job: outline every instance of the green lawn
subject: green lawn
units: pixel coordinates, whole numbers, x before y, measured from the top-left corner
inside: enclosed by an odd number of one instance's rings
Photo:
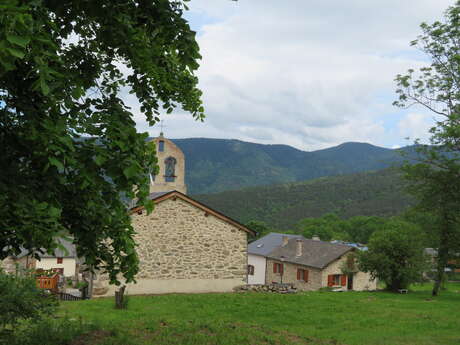
[[[216,344],[228,345],[251,344],[386,344],[390,345],[407,344],[453,344],[460,345],[460,284],[451,284],[448,291],[443,291],[440,297],[431,299],[428,285],[416,288],[407,295],[378,292],[313,292],[290,295],[252,293],[144,296],[130,297],[128,310],[114,310],[112,298],[77,302],[64,302],[61,307],[62,313],[71,317],[80,316],[82,320],[94,323],[106,331],[95,334],[87,339],[81,339],[75,344],[118,344],[154,344],[158,345],[187,344],[205,345]]]

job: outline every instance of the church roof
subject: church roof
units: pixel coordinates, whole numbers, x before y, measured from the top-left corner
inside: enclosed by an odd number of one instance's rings
[[[242,224],[207,206],[199,202],[180,192],[176,191],[171,191],[167,192],[163,192],[151,193],[148,197],[157,204],[165,200],[170,199],[178,198],[202,210],[207,213],[211,214],[220,219],[254,236],[256,232],[248,228]],[[145,208],[143,206],[139,206],[131,209],[128,213],[132,214],[143,210]]]

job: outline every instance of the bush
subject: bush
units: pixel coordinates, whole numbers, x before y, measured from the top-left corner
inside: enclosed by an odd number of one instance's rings
[[[35,279],[31,273],[24,271],[19,274],[8,274],[0,269],[0,335],[5,334],[12,330],[19,321],[27,319],[40,319],[43,315],[48,315],[54,312],[58,304],[57,300],[52,296],[37,288]]]
[[[423,235],[418,227],[410,223],[393,219],[388,222],[371,236],[368,246],[368,250],[359,253],[359,266],[362,271],[371,273],[371,276],[385,282],[387,289],[394,291],[401,289],[407,289],[409,285],[414,282],[421,281],[423,272],[427,269],[427,260],[423,253]]]
[[[67,345],[80,336],[96,329],[94,325],[83,323],[81,319],[58,318],[58,319],[47,317],[35,322],[30,321],[21,322],[11,335],[6,344],[11,345]]]

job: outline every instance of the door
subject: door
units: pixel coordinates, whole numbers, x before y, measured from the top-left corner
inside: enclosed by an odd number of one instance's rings
[[[349,290],[353,290],[353,274],[349,274],[351,275],[348,275],[347,284],[347,289]]]

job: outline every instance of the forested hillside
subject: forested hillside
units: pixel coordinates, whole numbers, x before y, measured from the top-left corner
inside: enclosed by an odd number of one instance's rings
[[[404,182],[401,178],[400,172],[396,169],[386,169],[378,171],[359,173],[341,176],[320,178],[309,181],[256,187],[205,195],[203,194],[192,196],[196,199],[210,206],[243,223],[253,220],[264,221],[272,228],[283,230],[287,230],[291,228],[300,220],[307,217],[319,217],[327,213],[335,213],[339,216],[346,218],[357,215],[380,216],[391,216],[399,214],[413,202],[404,190]]]
[[[267,145],[251,143],[235,140],[194,138],[190,139],[176,139],[172,140],[184,151],[186,162],[186,182],[190,194],[199,194],[219,192],[227,190],[234,190],[253,186],[277,184],[290,182],[303,181],[325,176],[333,176],[365,171],[383,169],[401,161],[401,157],[397,151],[362,143],[347,143],[334,147],[322,150],[310,152],[302,151],[286,145]]]

